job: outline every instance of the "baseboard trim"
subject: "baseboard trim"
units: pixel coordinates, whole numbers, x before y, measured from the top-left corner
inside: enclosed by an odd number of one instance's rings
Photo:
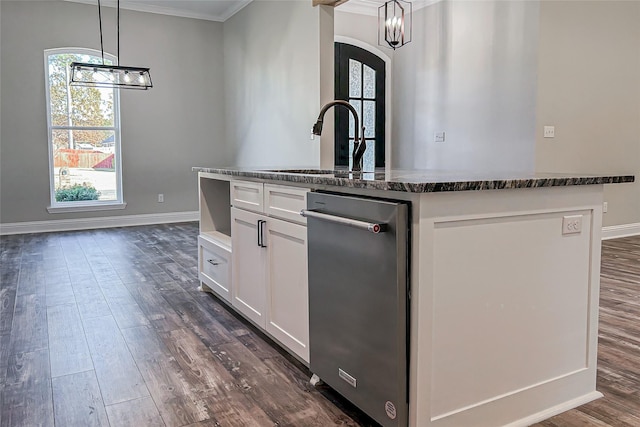
[[[640,235],[640,223],[632,223],[630,224],[626,224],[611,226],[603,227],[602,232],[602,240],[614,239],[624,237],[636,236]]]
[[[21,222],[0,224],[0,235],[67,231],[119,227],[186,222],[195,221],[199,220],[199,211],[188,211],[186,212],[176,212],[152,214],[128,215],[88,218],[43,221]]]
[[[553,407],[506,425],[505,427],[525,427],[542,421],[569,410],[603,397],[603,394],[597,391],[594,391],[587,394]]]

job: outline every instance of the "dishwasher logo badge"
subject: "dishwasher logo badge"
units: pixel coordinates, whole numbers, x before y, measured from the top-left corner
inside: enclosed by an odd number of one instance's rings
[[[390,401],[385,402],[385,410],[387,415],[391,420],[396,419],[397,414],[395,405]]]

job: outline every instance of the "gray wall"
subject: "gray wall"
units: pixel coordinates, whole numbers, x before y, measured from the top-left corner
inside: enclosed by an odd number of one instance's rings
[[[393,165],[397,167],[512,170],[535,168],[539,172],[615,173],[636,174],[638,183],[605,186],[605,197],[610,211],[603,217],[605,226],[640,223],[640,2],[617,1],[469,2],[439,2],[414,13],[414,41],[394,53],[393,131]],[[336,35],[348,36],[371,43],[372,17],[336,12]],[[432,139],[435,130],[447,131],[447,142],[437,145]],[[542,133],[543,125],[555,125],[555,139],[544,139]]]
[[[190,171],[192,166],[224,165],[229,163],[228,149],[224,141],[224,129],[222,23],[121,10],[121,57],[123,65],[150,66],[155,87],[148,92],[121,90],[121,115],[124,199],[128,206],[124,210],[69,214],[48,214],[46,208],[49,204],[49,180],[43,51],[48,48],[75,47],[100,48],[97,24],[97,7],[89,5],[57,1],[2,1],[1,5],[1,97],[0,222],[5,223],[87,217],[190,211],[198,210],[196,175]],[[105,8],[104,24],[105,50],[115,54],[115,8]],[[164,193],[165,203],[157,203],[157,193]]]
[[[378,46],[378,20],[377,16],[366,15],[343,11],[343,8],[349,3],[344,3],[343,6],[337,6],[335,13],[335,24],[334,22],[335,35],[353,38],[364,42],[385,52],[391,59],[393,56],[393,50]]]
[[[536,83],[538,25],[538,2],[466,1],[438,2],[414,12],[413,42],[396,51],[393,60],[393,111],[392,152],[393,166],[399,168],[516,171],[531,171],[534,167],[534,127]],[[434,143],[434,134],[442,130],[447,134],[445,143]]]
[[[536,125],[536,166],[539,171],[561,171],[591,173],[627,173],[636,175],[636,183],[605,186],[605,197],[610,209],[604,216],[604,225],[640,224],[640,1],[547,2],[541,3],[541,18],[538,81],[538,99]],[[556,125],[555,139],[544,139],[542,133],[543,125]]]
[[[224,23],[224,64],[225,70],[227,139],[234,142],[233,164],[243,166],[318,166],[320,161],[320,138],[310,142],[310,131],[319,111],[320,97],[320,7],[312,8],[309,1],[254,1]]]

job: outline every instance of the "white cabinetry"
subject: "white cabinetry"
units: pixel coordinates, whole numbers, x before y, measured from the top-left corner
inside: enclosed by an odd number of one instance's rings
[[[309,361],[308,281],[307,270],[307,231],[305,226],[274,219],[268,221],[266,225],[266,240],[268,257],[266,281],[267,297],[267,316],[266,331],[303,359]]]
[[[219,241],[215,241],[202,235],[198,237],[199,249],[198,257],[199,261],[199,278],[202,284],[215,293],[227,301],[231,301],[231,295],[230,290],[232,273],[231,272],[231,247]]]
[[[232,303],[235,308],[260,327],[264,329],[266,324],[265,316],[266,294],[265,273],[267,258],[266,245],[262,244],[264,233],[264,222],[267,218],[263,215],[242,210],[234,207],[232,211],[232,237],[234,249],[232,255],[233,263],[233,276]]]
[[[306,195],[308,189],[249,182],[236,181],[231,184],[231,200],[233,205],[231,218],[231,232],[234,250],[232,257],[233,270],[232,303],[235,308],[287,348],[305,361],[309,361],[308,338],[308,290],[306,228],[299,212],[306,207]]]
[[[307,244],[306,227],[296,224],[232,207],[233,271],[232,303],[235,308],[304,360],[309,361],[308,341],[308,289],[307,266]]]
[[[203,290],[209,290],[230,303],[232,307],[293,353],[308,363],[309,357],[307,251],[306,219],[300,216],[298,212],[306,207],[306,195],[309,189],[250,181],[234,180],[224,181],[200,176],[201,210],[201,231],[199,239],[199,275]]]
[[[231,262],[232,244],[231,240],[230,201],[230,191],[229,182],[207,178],[201,174],[199,178],[200,232],[198,239],[198,259],[200,290],[213,292],[226,301],[231,302],[230,288],[232,281]]]

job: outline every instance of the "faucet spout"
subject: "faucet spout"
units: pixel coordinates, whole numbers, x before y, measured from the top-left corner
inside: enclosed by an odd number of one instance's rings
[[[354,134],[354,149],[352,154],[353,162],[352,171],[362,171],[362,159],[366,150],[366,143],[364,139],[365,128],[363,126],[361,130],[362,139],[360,139],[359,130],[360,130],[359,123],[359,119],[357,111],[351,104],[346,101],[340,100],[334,100],[324,105],[320,111],[318,118],[312,129],[312,133],[315,135],[320,136],[322,132],[324,116],[328,109],[334,106],[341,106],[345,107],[350,111],[354,118],[355,129]]]

